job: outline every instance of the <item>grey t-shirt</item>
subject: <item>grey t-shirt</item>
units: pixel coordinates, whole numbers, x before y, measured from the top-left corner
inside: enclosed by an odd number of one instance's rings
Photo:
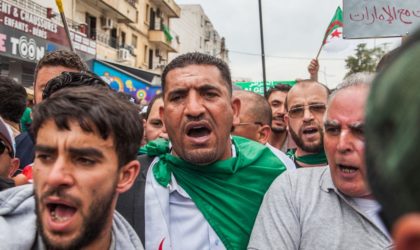
[[[276,179],[266,194],[254,225],[249,244],[247,249],[289,249],[353,249],[357,250],[366,249],[387,249],[392,246],[389,237],[385,234],[359,209],[355,205],[353,201],[342,194],[336,189],[332,181],[329,167],[319,167],[315,168],[305,168],[294,171],[287,171]]]

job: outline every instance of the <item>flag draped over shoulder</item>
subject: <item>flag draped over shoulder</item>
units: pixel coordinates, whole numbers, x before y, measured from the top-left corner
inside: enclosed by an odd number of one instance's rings
[[[324,36],[323,43],[324,44],[326,44],[328,42],[329,38],[335,38],[333,37],[341,38],[341,34],[343,33],[339,31],[339,29],[341,30],[343,26],[343,15],[342,11],[340,7],[337,7],[337,9],[328,27]]]

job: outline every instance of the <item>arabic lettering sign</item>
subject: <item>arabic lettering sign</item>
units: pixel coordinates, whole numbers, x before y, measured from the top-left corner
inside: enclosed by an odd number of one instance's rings
[[[116,70],[100,62],[95,60],[93,64],[93,72],[101,77],[105,81],[110,85],[110,87],[120,92],[124,92],[131,95],[138,100],[145,100],[150,102],[153,97],[157,94],[161,92],[161,87],[152,86],[148,84]]]
[[[402,36],[412,32],[418,27],[420,27],[420,0],[344,0],[343,3],[344,38],[365,38]]]
[[[262,81],[258,82],[235,82],[234,84],[244,90],[250,91],[258,94],[263,95],[264,93],[264,85]],[[296,82],[297,81],[268,81],[266,82],[267,90],[274,87],[276,85],[281,84],[285,84],[293,86]]]

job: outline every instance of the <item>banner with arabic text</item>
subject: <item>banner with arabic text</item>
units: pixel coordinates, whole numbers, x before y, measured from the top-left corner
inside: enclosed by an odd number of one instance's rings
[[[264,85],[262,81],[258,82],[235,82],[234,84],[244,90],[250,91],[259,94],[264,95]],[[295,83],[296,85],[296,81],[268,81],[266,82],[267,90],[279,84],[285,84],[293,86]]]
[[[409,34],[419,27],[420,27],[420,0],[343,0],[343,16],[344,26],[343,33],[345,39],[360,38],[395,37],[402,36]]]

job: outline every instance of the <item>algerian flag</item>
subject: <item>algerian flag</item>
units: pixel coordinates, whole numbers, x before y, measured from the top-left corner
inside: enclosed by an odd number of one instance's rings
[[[342,11],[340,7],[337,7],[336,11],[326,30],[322,44],[317,56],[318,57],[321,50],[323,48],[328,52],[333,52],[340,51],[346,49],[349,45],[349,43],[345,40],[343,40],[343,15]]]
[[[329,42],[333,39],[342,38],[343,18],[342,14],[343,15],[342,11],[340,7],[337,7],[337,9],[326,31],[323,42],[324,45]]]

